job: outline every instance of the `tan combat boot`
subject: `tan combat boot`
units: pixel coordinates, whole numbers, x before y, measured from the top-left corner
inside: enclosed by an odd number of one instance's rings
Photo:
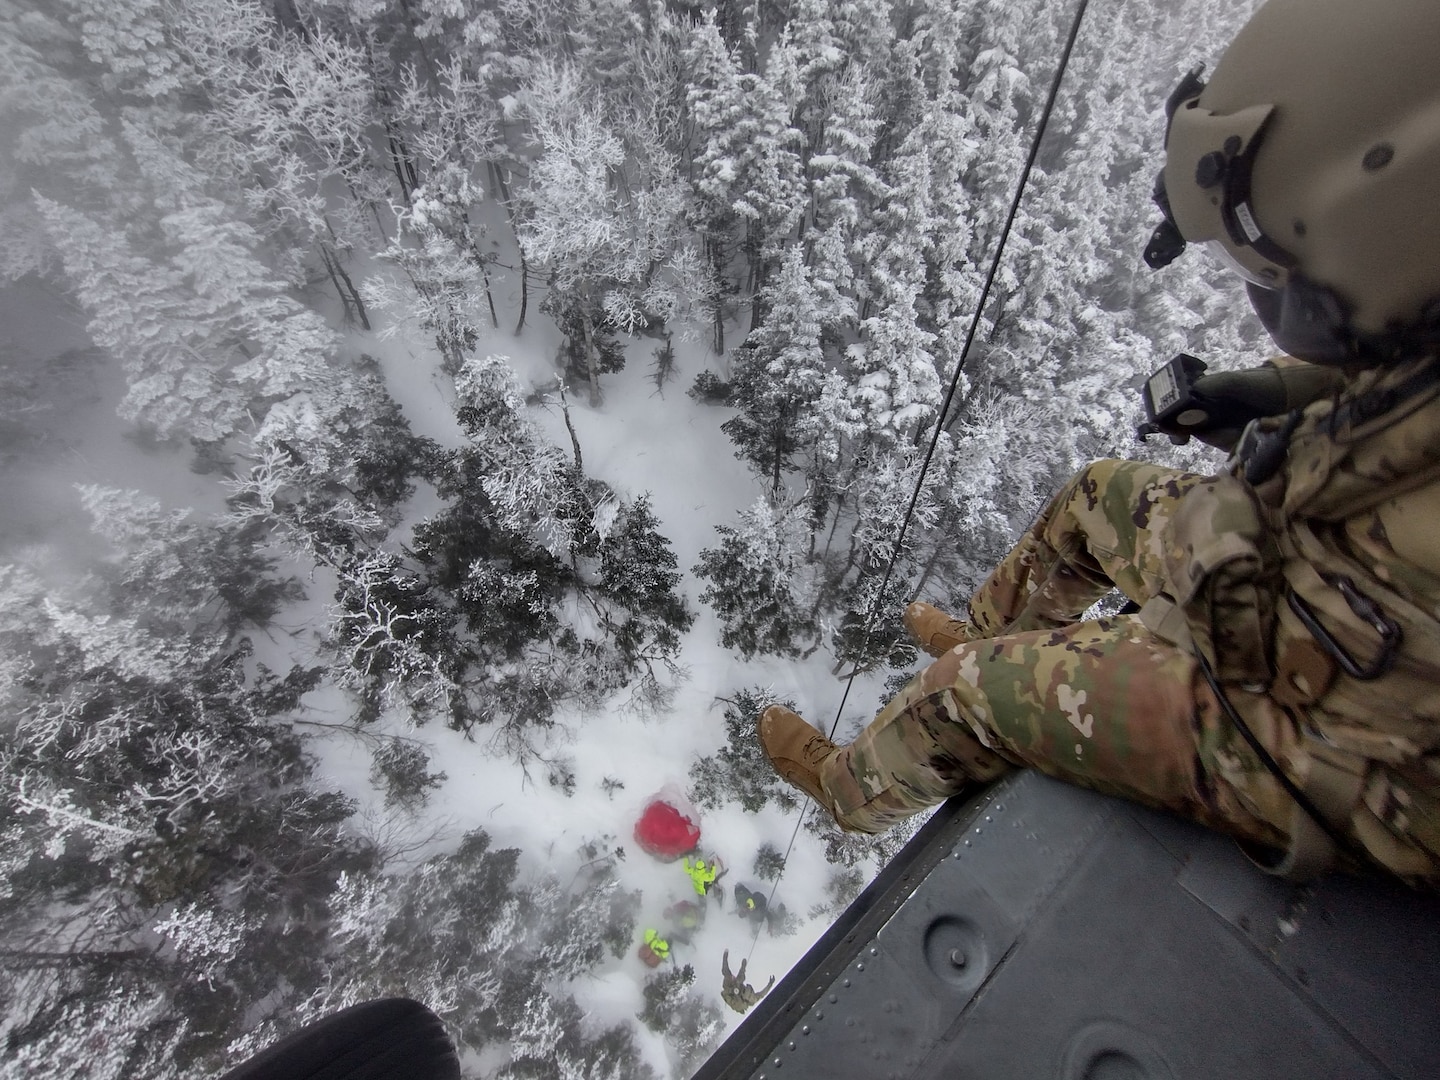
[[[762,748],[780,777],[809,795],[823,806],[830,810],[830,803],[820,783],[819,772],[824,763],[839,752],[840,748],[821,732],[790,710],[780,705],[771,705],[761,715],[758,727]]]
[[[903,616],[904,625],[923,650],[933,657],[940,658],[957,646],[973,640],[970,624],[964,621],[955,619],[939,609],[926,603],[917,601],[908,605]]]

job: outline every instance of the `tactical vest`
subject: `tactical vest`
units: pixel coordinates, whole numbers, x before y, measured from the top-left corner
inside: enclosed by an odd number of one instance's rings
[[[1360,375],[1339,397],[1254,426],[1238,451],[1231,473],[1206,481],[1183,499],[1167,535],[1167,570],[1177,619],[1152,616],[1145,621],[1167,637],[1187,636],[1224,685],[1249,693],[1263,692],[1297,719],[1305,752],[1291,763],[1295,780],[1335,828],[1358,839],[1370,856],[1404,878],[1440,879],[1440,363],[1426,359]],[[1313,872],[1334,854],[1313,823],[1300,814],[1292,833],[1292,854]]]

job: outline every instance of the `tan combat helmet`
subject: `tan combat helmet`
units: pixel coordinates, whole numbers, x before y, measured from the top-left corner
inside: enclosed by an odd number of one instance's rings
[[[1167,265],[1189,242],[1203,244],[1251,283],[1251,299],[1279,345],[1296,355],[1324,363],[1372,364],[1401,359],[1440,344],[1440,0],[1267,0],[1228,47],[1207,84],[1193,71],[1167,102],[1166,166],[1157,181],[1156,200],[1167,216],[1144,254],[1151,267]]]

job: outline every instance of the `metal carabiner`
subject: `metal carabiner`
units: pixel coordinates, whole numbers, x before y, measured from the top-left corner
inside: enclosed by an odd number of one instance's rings
[[[1315,640],[1331,655],[1346,674],[1360,681],[1371,681],[1384,675],[1391,667],[1403,638],[1403,628],[1385,613],[1374,600],[1359,590],[1350,578],[1340,576],[1324,579],[1341,594],[1354,614],[1376,631],[1380,639],[1380,652],[1367,664],[1361,664],[1323,625],[1310,605],[1291,588],[1287,592],[1287,603]]]

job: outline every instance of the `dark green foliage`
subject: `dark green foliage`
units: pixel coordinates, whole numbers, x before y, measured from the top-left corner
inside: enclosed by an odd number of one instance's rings
[[[693,989],[677,998],[671,1007],[665,1034],[674,1054],[676,1073],[681,1076],[690,1076],[720,1041],[724,1028],[721,1010],[701,992]]]
[[[526,1014],[522,1020],[536,1019],[546,1025],[535,1037],[522,1030],[520,1041],[521,1053],[515,1053],[513,1042],[511,1060],[492,1075],[498,1080],[566,1080],[577,1075],[616,1080],[655,1080],[654,1072],[642,1061],[630,1025],[617,1025],[592,1035],[586,1029],[585,1016],[571,997],[547,1000],[538,1018]],[[526,1005],[532,1009],[537,1002],[532,998]],[[558,1028],[559,1038],[553,1037]]]
[[[657,391],[662,392],[665,384],[674,373],[675,355],[672,336],[667,331],[663,344],[657,347],[654,351],[655,362],[653,366],[653,378]]]
[[[739,413],[723,424],[722,429],[736,446],[736,456],[748,462],[760,476],[777,485],[782,474],[793,467],[792,459],[802,445],[795,433],[796,421],[801,417],[801,403],[788,394],[769,372],[767,357],[748,343],[735,351],[730,396],[726,403],[737,408]]]
[[[573,894],[552,881],[537,888],[519,881],[517,849],[495,849],[485,831],[467,833],[454,854],[437,856],[404,875],[356,875],[334,899],[333,919],[347,927],[343,945],[317,953],[316,972],[325,975],[322,993],[334,1002],[418,993],[420,987],[444,987],[455,1006],[442,1012],[461,1053],[478,1054],[505,1042],[509,1058],[494,1076],[561,1079],[584,1069],[585,1075],[650,1080],[654,1076],[642,1063],[627,1025],[594,1031],[572,999],[551,989],[552,983],[581,975],[603,959],[605,947],[618,934],[627,946],[639,897],[616,890],[607,870],[590,876]],[[276,1034],[294,1024],[292,1012],[276,1011]]]
[[[915,672],[907,669],[889,673],[885,678],[882,692],[879,699],[879,705],[882,707],[903,690],[915,676]],[[919,658],[917,649],[917,659]]]
[[[442,454],[441,448],[431,439],[414,435],[398,405],[386,396],[383,404],[362,429],[353,452],[354,490],[357,496],[378,507],[393,507],[405,502],[415,491],[414,477],[433,478],[439,468]]]
[[[865,877],[861,870],[848,866],[833,873],[826,885],[826,890],[831,906],[831,911],[838,912],[848,905],[859,895],[865,884]]]
[[[313,673],[297,667],[282,679],[261,668],[253,686],[245,675],[248,641],[228,650],[199,638],[177,651],[104,622],[69,625],[56,648],[34,652],[34,676],[14,702],[17,717],[33,716],[43,702],[69,718],[45,740],[36,742],[24,729],[12,729],[5,748],[31,796],[65,811],[59,818],[43,812],[8,818],[4,853],[11,861],[8,894],[0,906],[8,962],[0,978],[9,987],[9,970],[33,970],[35,957],[74,957],[55,965],[47,984],[52,1003],[85,1001],[106,988],[105,971],[163,1005],[152,1028],[185,1031],[172,1054],[181,1066],[208,1058],[241,1033],[248,1004],[266,997],[280,978],[297,987],[314,984],[325,939],[325,904],[341,873],[363,872],[374,862],[371,850],[343,829],[355,806],[346,796],[307,787],[311,766],[298,737],[282,716],[314,682]],[[221,919],[235,934],[230,953],[154,951],[152,929],[166,917],[179,914]],[[33,1039],[47,1038],[43,995],[28,1020]],[[77,939],[71,917],[93,924]],[[27,649],[9,634],[5,646],[22,655]],[[38,854],[59,840],[56,859]],[[57,919],[56,898],[64,900],[65,917]],[[85,819],[105,826],[75,828]]]
[[[550,786],[560,791],[567,797],[573,797],[576,789],[577,780],[575,772],[573,759],[566,757],[560,757],[549,760],[546,764],[546,780]]]
[[[212,531],[200,554],[199,572],[213,580],[216,593],[224,605],[229,629],[237,629],[243,625],[266,626],[283,608],[306,598],[304,588],[297,578],[276,576],[277,561],[262,550],[263,538],[253,533],[221,528]]]
[[[344,661],[370,685],[403,684],[417,674],[417,662],[425,657],[453,662],[463,655],[455,640],[455,617],[424,579],[402,567],[398,557],[384,552],[348,573],[342,573],[336,597],[340,612],[336,630]]]
[[[802,924],[802,920],[798,914],[790,911],[784,904],[778,904],[768,915],[766,924],[768,931],[772,937],[781,937],[790,936],[798,932]]]
[[[417,874],[386,881],[395,904],[385,925],[374,929],[367,950],[352,949],[341,955],[337,978],[354,980],[354,991],[369,996],[403,991],[406,979],[418,972],[456,991],[455,1008],[446,1014],[461,1050],[478,1052],[496,1041],[508,1041],[511,1059],[498,1075],[512,1077],[560,1077],[560,1060],[612,1071],[593,1075],[648,1077],[627,1030],[614,1028],[593,1034],[586,1029],[581,1012],[570,998],[553,994],[545,988],[550,979],[571,977],[600,961],[602,940],[586,905],[594,898],[611,904],[616,894],[589,886],[578,895],[579,902],[562,907],[576,914],[535,932],[536,925],[555,912],[536,908],[536,895],[517,880],[517,850],[492,850],[487,833],[476,831],[468,834],[455,854],[430,860]],[[551,891],[548,903],[564,902],[563,892]]]
[[[611,895],[609,918],[600,937],[615,958],[623,958],[629,950],[634,939],[642,897],[641,891],[637,890],[627,892],[618,889]]]
[[[446,596],[481,646],[507,656],[517,656],[527,643],[547,638],[558,626],[552,604],[572,578],[571,570],[539,545],[502,527],[495,519],[493,508],[483,488],[483,465],[479,453],[469,449],[456,452],[445,463],[438,486],[442,494],[451,500],[444,511],[416,525],[414,554],[439,595]]]
[[[778,880],[785,866],[785,860],[779,850],[767,842],[762,844],[756,854],[753,864],[753,872],[759,877],[765,880]]]
[[[861,577],[850,592],[846,613],[832,637],[831,644],[837,663],[867,671],[882,666],[907,669],[920,655],[903,625],[902,614],[909,595],[905,576],[898,569],[888,584],[885,597],[875,611],[873,597],[880,584],[879,575],[883,570],[878,569],[874,574]]]
[[[444,772],[432,773],[427,770],[431,760],[421,745],[392,737],[383,741],[374,751],[372,757],[371,782],[385,790],[385,806],[400,806],[409,810],[417,809],[423,805],[430,791],[440,786],[448,777]]]
[[[669,542],[660,532],[646,495],[621,510],[608,535],[599,543],[600,564],[598,590],[628,616],[614,620],[608,628],[623,658],[633,668],[644,658],[671,656],[680,649],[680,636],[692,626],[695,617],[676,590],[681,577],[676,569],[677,561]]]
[[[226,450],[226,440],[204,440],[192,438],[191,443],[195,455],[190,464],[190,471],[198,475],[209,475],[224,474],[234,466],[234,459]]]
[[[108,357],[103,350],[91,347],[67,350],[52,356],[45,356],[43,351],[10,346],[5,351],[4,362],[0,364],[0,465],[7,466],[31,453],[41,450],[54,436],[56,403],[94,400],[97,396],[94,373],[106,364]]]
[[[710,405],[730,405],[734,389],[731,383],[722,380],[710,370],[704,370],[697,375],[691,387],[687,392],[690,397],[700,403]]]
[[[768,696],[761,687],[739,690],[726,702],[723,714],[727,741],[715,755],[703,757],[692,766],[690,772],[690,797],[702,809],[718,809],[730,802],[737,800],[746,811],[757,812],[771,800],[786,810],[798,805],[792,789],[779,779],[760,746],[757,728],[758,717],[765,706],[776,702],[793,708],[793,703]]]
[[[506,560],[482,561],[478,558],[469,565],[459,586],[451,595],[465,619],[466,628],[483,647],[509,657],[518,656],[527,644],[547,638],[559,626],[554,608],[556,587],[567,576],[562,565],[541,548],[528,548],[522,556]]]
[[[506,988],[523,1002],[534,986],[534,974],[520,967],[504,972],[521,942],[522,922],[511,921],[516,913],[528,918],[532,907],[528,894],[515,889],[519,853],[516,848],[493,849],[487,832],[476,830],[466,834],[454,854],[434,858],[404,878],[382,880],[389,901],[381,910],[386,922],[369,930],[366,938],[335,958],[331,978],[337,986],[353,981],[369,997],[403,992],[413,973],[426,972],[457,992],[453,1029],[462,1047],[477,1050],[505,1034],[510,1020],[502,1014],[505,1001],[486,991],[486,983],[498,976],[512,984]]]
[[[522,664],[498,673],[481,669],[471,671],[476,683],[470,696],[473,701],[468,718],[476,723],[544,726],[551,724],[560,682],[553,663],[548,666],[537,662],[533,667]],[[469,723],[460,726],[468,730]]]
[[[250,709],[258,715],[274,716],[295,712],[300,706],[300,700],[304,695],[320,686],[326,673],[323,667],[303,667],[295,664],[283,678],[279,677],[264,664],[257,661],[247,703]]]
[[[570,579],[570,571],[551,554],[526,537],[518,535],[500,524],[483,484],[487,464],[482,452],[471,447],[451,453],[442,463],[436,487],[449,503],[443,512],[415,526],[416,557],[431,570],[432,581],[446,589],[457,592],[467,580],[472,566],[476,561],[493,560],[508,570],[523,574],[531,571],[550,595],[555,595]],[[528,630],[516,632],[519,637],[531,636]]]
[[[605,483],[591,479],[541,441],[520,408],[518,388],[505,362],[491,359],[469,363],[461,375],[461,403],[456,416],[471,442],[439,457],[433,480],[446,508],[415,527],[414,570],[396,571],[414,620],[410,635],[434,623],[445,627],[444,649],[432,648],[440,639],[414,642],[430,665],[414,664],[399,682],[414,678],[431,685],[440,672],[451,725],[500,724],[504,729],[498,744],[526,763],[537,756],[523,729],[548,722],[557,703],[570,697],[594,706],[638,677],[642,696],[659,686],[655,663],[668,667],[694,617],[679,593],[676,560],[645,497],[625,505]],[[601,635],[584,636],[559,621],[563,603],[579,595],[598,618]],[[574,790],[568,769],[547,769],[547,776],[564,791]]]
[[[852,869],[869,860],[883,866],[894,857],[929,815],[923,812],[897,824],[883,834],[871,835],[843,831],[829,814],[810,814],[805,821],[806,830],[824,842],[827,862]]]
[[[575,382],[583,383],[590,378],[586,357],[586,339],[584,323],[587,314],[579,301],[569,298],[569,302],[547,298],[541,309],[555,316],[557,326],[565,336],[557,357],[568,378]],[[589,311],[589,316],[596,374],[616,373],[624,368],[626,360],[623,348],[613,334],[604,328],[603,317],[598,311]]]
[[[81,487],[82,499],[94,520],[94,529],[113,543],[119,554],[106,570],[116,601],[140,618],[142,625],[160,635],[185,634],[201,626],[217,626],[232,632],[247,624],[263,626],[283,607],[306,597],[300,582],[292,576],[277,575],[278,561],[267,549],[268,533],[260,523],[199,523],[183,512],[165,512],[157,501],[132,492],[96,487]]]
[[[757,653],[792,658],[812,653],[817,629],[812,615],[798,606],[793,588],[795,571],[775,537],[718,525],[719,546],[703,549],[692,572],[709,583],[699,599],[713,608],[721,622],[721,643],[750,661]]]
[[[583,1062],[588,1076],[610,1078],[616,1080],[656,1080],[653,1070],[642,1061],[632,1027],[627,1024],[619,1024],[600,1032],[592,1038],[582,1037],[576,1040],[576,1060]]]
[[[665,970],[647,979],[643,990],[644,1008],[637,1016],[646,1027],[655,1032],[665,1032],[672,1024],[688,990],[695,981],[695,972],[690,964]]]
[[[376,658],[368,648],[353,666],[385,694],[400,690],[414,705],[443,699],[451,724],[466,731],[478,723],[501,727],[496,745],[527,764],[538,756],[524,729],[548,723],[557,703],[571,697],[593,707],[638,677],[637,699],[664,695],[654,665],[673,669],[672,659],[694,617],[677,590],[676,559],[646,498],[625,505],[606,484],[589,478],[541,439],[522,409],[518,385],[503,359],[470,361],[460,374],[457,418],[470,440],[465,447],[436,456],[433,479],[445,509],[417,525],[410,563],[379,554],[369,560],[359,589],[405,621],[395,647],[378,634],[389,655]],[[578,596],[596,614],[602,633],[591,638],[560,622],[563,604]],[[346,628],[351,646],[376,632],[372,623],[355,615],[351,601]],[[562,790],[574,790],[570,770],[549,768],[545,775]]]

